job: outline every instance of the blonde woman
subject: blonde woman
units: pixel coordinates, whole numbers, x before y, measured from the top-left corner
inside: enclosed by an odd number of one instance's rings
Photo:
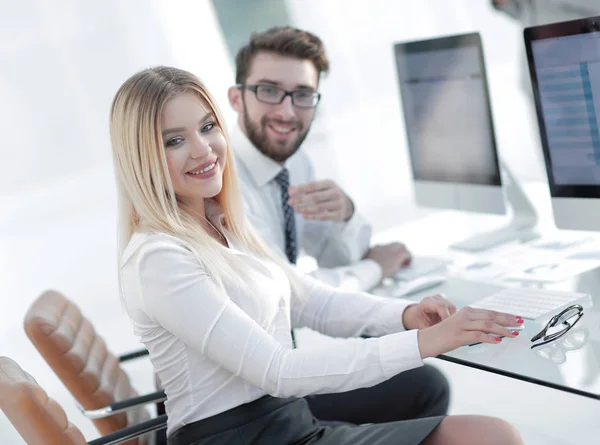
[[[403,372],[423,365],[423,360],[472,342],[498,343],[491,334],[514,336],[509,328],[523,322],[518,317],[467,308],[460,311],[440,296],[426,298],[419,304],[339,291],[299,275],[255,237],[242,212],[236,175],[221,115],[208,91],[194,75],[178,69],[158,66],[135,74],[122,85],[114,100],[111,111],[110,130],[119,192],[121,241],[120,279],[124,301],[136,333],[147,347],[153,364],[167,394],[168,438],[169,445],[198,444],[445,444],[522,444],[517,431],[499,419],[475,416],[436,417],[371,425],[326,427],[314,419],[303,397],[309,394],[341,392],[374,385]],[[292,349],[290,327],[306,326],[335,337],[375,336],[337,341],[334,346]]]

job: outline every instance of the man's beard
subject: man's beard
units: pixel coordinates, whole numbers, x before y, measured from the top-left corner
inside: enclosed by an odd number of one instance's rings
[[[279,163],[283,163],[293,155],[299,148],[307,136],[310,127],[303,132],[303,124],[299,121],[295,121],[267,120],[264,116],[261,120],[258,126],[250,121],[245,102],[243,111],[244,125],[247,137],[258,150],[266,156]],[[283,141],[280,143],[270,141],[267,134],[267,124],[272,123],[290,124],[295,125],[295,130],[298,134],[295,141]]]

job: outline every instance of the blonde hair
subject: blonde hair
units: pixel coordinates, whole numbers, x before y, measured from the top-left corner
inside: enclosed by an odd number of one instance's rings
[[[224,213],[224,224],[228,233],[252,253],[275,262],[284,269],[295,292],[299,290],[298,279],[287,262],[271,252],[255,233],[244,214],[233,157],[222,116],[213,98],[201,81],[191,73],[177,68],[160,66],[142,70],[131,77],[121,86],[112,103],[110,119],[110,130],[119,202],[119,249],[121,254],[136,231],[161,232],[177,237],[188,245],[206,271],[218,285],[223,286],[223,277],[233,278],[236,285],[248,287],[249,283],[242,267],[240,257],[224,247],[205,231],[198,219],[179,204],[175,195],[169,173],[162,139],[161,118],[165,103],[179,94],[192,92],[205,101],[214,113],[215,120],[226,139],[228,147],[222,181],[222,188],[215,198]]]

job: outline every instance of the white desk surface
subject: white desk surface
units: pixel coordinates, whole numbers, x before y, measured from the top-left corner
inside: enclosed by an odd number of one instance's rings
[[[590,294],[592,305],[584,310],[584,315],[574,328],[561,338],[552,343],[532,350],[530,339],[543,328],[548,317],[536,321],[526,320],[524,331],[515,339],[504,339],[499,345],[483,344],[463,347],[443,355],[441,359],[593,398],[600,399],[600,274],[599,263],[589,262],[588,271],[565,280],[543,283],[528,283],[517,281],[506,281],[502,276],[494,279],[468,279],[456,277],[451,269],[449,273],[450,277],[444,284],[418,293],[408,298],[417,301],[427,295],[442,293],[458,307],[466,306],[505,287],[530,285],[552,289],[571,290]],[[476,259],[477,255],[448,250],[446,246],[476,232],[500,226],[508,218],[486,215],[462,214],[458,212],[441,211],[425,217],[376,234],[374,243],[403,241],[415,255],[440,255],[450,257],[457,264],[466,264]],[[558,239],[574,235],[574,232],[556,232],[551,214],[548,190],[545,184],[528,184],[526,191],[537,207],[540,218],[538,229],[544,239]],[[600,249],[600,242],[593,240],[559,253],[548,252],[548,256],[554,260],[574,251]],[[485,252],[486,257],[492,258],[512,249],[523,249],[516,243]],[[383,296],[391,287],[382,286],[375,292]],[[584,235],[599,238],[600,234],[578,232],[575,236]]]

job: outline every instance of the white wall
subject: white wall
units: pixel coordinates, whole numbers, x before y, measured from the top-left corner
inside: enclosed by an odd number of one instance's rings
[[[363,212],[379,217],[373,222],[380,227],[395,221],[384,214],[386,209],[410,199],[412,193],[405,135],[392,49],[393,42],[478,31],[482,34],[491,95],[497,142],[502,156],[521,179],[545,179],[534,116],[522,86],[521,68],[523,44],[518,24],[494,10],[486,0],[298,0],[286,0],[294,25],[314,32],[323,39],[331,62],[331,72],[322,85],[323,98],[321,103],[319,135],[309,149],[318,171],[324,177],[333,173],[354,198]]]
[[[102,191],[103,187],[88,187],[92,181],[101,181],[108,190],[112,188],[108,119],[110,103],[120,84],[136,71],[150,65],[171,64],[187,69],[199,75],[214,93],[225,111],[229,109],[226,99],[226,89],[234,74],[209,0],[104,0],[100,2],[23,0],[16,2],[4,1],[0,18],[0,131],[3,136],[0,155],[0,226],[18,215],[34,215],[37,210],[31,207],[52,207],[52,193],[73,193],[73,200],[81,201],[86,194]]]

